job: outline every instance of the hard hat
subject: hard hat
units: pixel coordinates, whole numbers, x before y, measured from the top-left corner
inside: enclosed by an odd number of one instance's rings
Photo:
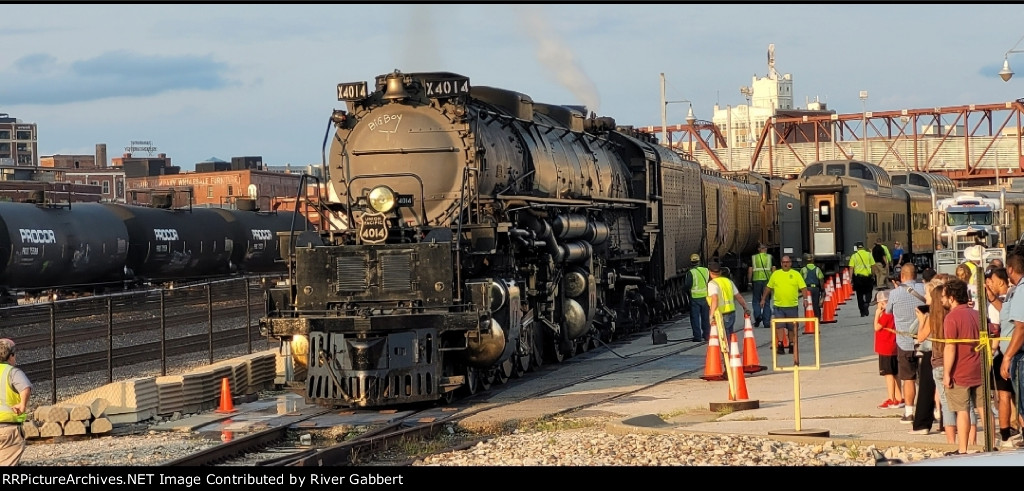
[[[695,253],[690,255],[690,260],[692,263],[696,263],[700,261],[700,255]]]
[[[809,262],[813,261],[814,258],[812,254],[809,253],[805,253],[803,257],[805,261]]]

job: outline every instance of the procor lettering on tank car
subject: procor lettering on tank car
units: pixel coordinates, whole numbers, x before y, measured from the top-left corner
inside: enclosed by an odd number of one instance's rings
[[[0,284],[13,289],[85,284],[104,279],[111,280],[118,279],[127,259],[130,237],[124,224],[108,206],[96,203],[80,203],[71,208],[51,208],[25,203],[0,202]]]
[[[307,398],[327,406],[375,406],[450,399],[459,389],[469,394],[622,334],[670,317],[686,307],[686,294],[682,287],[691,254],[737,260],[754,251],[765,222],[757,203],[764,199],[763,183],[738,181],[702,171],[700,165],[658,144],[651,136],[617,125],[611,118],[588,116],[580,108],[539,103],[519,92],[470,84],[469,77],[447,72],[394,73],[377,76],[371,88],[364,82],[339,84],[338,95],[347,107],[332,114],[334,128],[327,156],[329,206],[354,226],[347,230],[325,232],[295,248],[289,283],[268,293],[268,316],[260,320],[264,333],[283,340],[292,383],[302,384]]]
[[[290,233],[293,214],[208,208],[167,209],[109,203],[71,203],[65,204],[0,202],[0,286],[7,291],[22,290],[36,292],[55,289],[86,292],[141,282],[154,283],[172,279],[212,277],[238,271],[284,271],[285,265],[280,256],[278,235]],[[295,222],[299,229],[310,228],[300,214]]]

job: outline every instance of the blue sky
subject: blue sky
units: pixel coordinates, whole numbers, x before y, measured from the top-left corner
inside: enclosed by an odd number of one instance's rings
[[[767,75],[767,46],[774,43],[777,71],[792,74],[797,105],[817,97],[841,113],[862,111],[858,91],[869,90],[867,109],[876,111],[1004,102],[1024,96],[1024,54],[1010,54],[1010,63],[1021,75],[1006,83],[997,77],[1004,56],[1024,35],[1024,6],[1008,4],[952,5],[822,5],[752,4],[745,5],[579,4],[292,5],[168,4],[146,5],[6,5],[0,24],[0,112],[39,125],[39,154],[93,154],[96,143],[107,143],[109,156],[116,156],[134,140],[148,140],[185,170],[206,159],[260,154],[269,165],[320,163],[325,129],[332,109],[344,107],[335,97],[338,82],[367,81],[389,71],[449,71],[468,76],[474,85],[488,85],[524,92],[540,103],[585,104],[622,125],[660,125],[660,73],[666,73],[668,100],[691,100],[696,118],[711,119],[713,105],[745,104],[738,88]],[[684,122],[685,105],[669,105],[669,123]]]

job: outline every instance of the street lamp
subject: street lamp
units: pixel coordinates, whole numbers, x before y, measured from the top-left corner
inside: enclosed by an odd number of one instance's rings
[[[866,101],[868,98],[868,91],[863,90],[859,92],[859,97],[862,103],[862,158],[866,163],[867,159],[867,152],[866,117]]]
[[[1008,82],[1012,77],[1014,73],[1010,67],[1008,61],[1008,54],[1019,53],[1024,52],[1024,50],[1020,50],[1016,49],[1021,42],[1024,38],[1023,36],[1013,47],[1004,54],[1004,63],[999,75],[1004,82]]]

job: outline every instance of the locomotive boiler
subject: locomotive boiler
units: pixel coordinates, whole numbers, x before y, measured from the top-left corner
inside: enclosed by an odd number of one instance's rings
[[[750,252],[763,231],[748,224],[760,222],[758,185],[713,176],[645,135],[605,117],[586,116],[580,108],[540,103],[519,92],[470,84],[469,77],[447,72],[405,73],[394,71],[367,82],[338,84],[338,97],[347,107],[331,114],[334,126],[326,168],[329,181],[324,214],[339,213],[352,228],[328,231],[288,244],[291,278],[268,294],[268,315],[260,321],[265,333],[283,341],[291,382],[303,388],[306,398],[326,406],[374,406],[449,399],[458,391],[472,393],[621,334],[672,316],[686,306],[682,283],[692,253],[723,257]]]

